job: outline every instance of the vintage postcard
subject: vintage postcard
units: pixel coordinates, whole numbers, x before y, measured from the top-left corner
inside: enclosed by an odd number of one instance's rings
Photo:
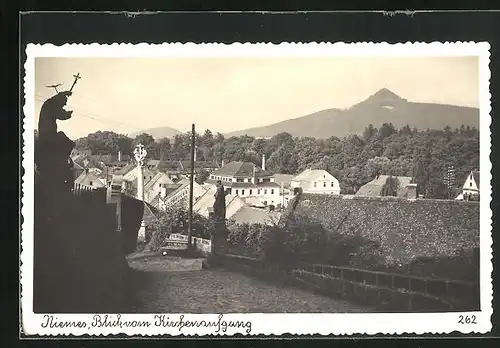
[[[490,139],[489,44],[485,42],[429,43],[195,44],[27,45],[24,87],[23,151],[21,289],[21,324],[24,335],[136,335],[208,336],[307,334],[331,335],[376,334],[486,333],[491,329],[492,299],[492,235]]]

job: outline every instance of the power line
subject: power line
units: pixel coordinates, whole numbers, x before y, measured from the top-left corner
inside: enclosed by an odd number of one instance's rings
[[[82,111],[82,107],[77,107],[73,105],[69,104],[67,104],[67,106],[77,111],[79,116],[87,117],[87,118],[95,120],[103,123],[112,124],[126,128],[130,129],[131,128],[135,130],[141,131],[142,129],[138,127],[123,123],[116,122],[116,121],[97,114],[92,112],[86,111]],[[48,98],[44,96],[37,94],[36,93],[35,99],[42,102],[45,102]]]

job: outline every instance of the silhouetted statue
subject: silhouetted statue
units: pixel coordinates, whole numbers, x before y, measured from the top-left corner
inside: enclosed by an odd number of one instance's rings
[[[73,111],[68,111],[63,108],[66,105],[67,99],[72,93],[68,91],[58,93],[44,102],[41,109],[38,125],[38,141],[35,145],[35,161],[42,182],[51,190],[71,190],[74,181],[73,172],[73,164],[70,158],[71,151],[76,144],[62,132],[57,132],[57,125],[56,120],[65,120],[70,119]]]
[[[217,181],[217,189],[215,195],[215,201],[213,207],[214,211],[213,216],[214,221],[219,222],[224,222],[226,218],[226,203],[225,199],[226,193],[224,187],[221,183],[221,181]]]

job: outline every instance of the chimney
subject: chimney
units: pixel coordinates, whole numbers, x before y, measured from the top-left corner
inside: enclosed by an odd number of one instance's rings
[[[261,168],[265,171],[266,169],[265,165],[266,163],[265,154],[263,154],[262,157],[262,164]]]
[[[121,151],[118,151],[118,162],[121,162],[122,160],[122,156]]]

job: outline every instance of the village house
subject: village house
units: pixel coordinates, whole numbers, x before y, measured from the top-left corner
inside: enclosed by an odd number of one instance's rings
[[[380,175],[376,177],[376,178],[364,185],[359,188],[355,195],[358,196],[373,197],[382,196],[382,189],[390,175]],[[417,185],[412,182],[412,177],[400,176],[392,176],[393,178],[398,180],[398,187],[396,195],[403,198],[415,199],[417,195]]]
[[[161,193],[163,189],[170,185],[175,183],[169,178],[167,174],[159,172],[154,175],[152,179],[148,180],[144,185],[144,198],[146,202],[151,202],[157,195]]]
[[[183,205],[188,209],[189,205],[190,181],[187,179],[183,179],[174,185],[178,187],[172,191],[169,190],[169,185],[163,186],[159,195],[158,206],[160,210],[164,210],[170,206],[176,206]],[[195,181],[193,181],[193,202],[195,202],[208,190],[201,185],[200,185]]]
[[[210,175],[207,184],[216,185],[219,180],[230,196],[238,196],[243,198],[248,197],[255,197],[265,206],[272,205],[274,206],[280,203],[280,186],[274,181],[274,177],[263,169],[250,162],[243,162],[233,161],[214,171]]]
[[[93,189],[96,188],[106,187],[107,183],[105,179],[104,178],[100,178],[96,173],[92,172],[87,169],[80,175],[75,179],[74,184]]]
[[[215,162],[205,161],[199,161],[195,160],[194,165],[194,167],[195,173],[203,170],[208,172],[210,173],[219,168],[219,167]],[[189,160],[183,160],[185,161],[180,161],[180,165],[184,173],[190,173],[191,163]]]
[[[215,200],[216,189],[217,190],[216,186],[211,186],[207,185],[205,191],[196,201],[193,206],[193,212],[205,217],[208,219],[213,211],[213,207]],[[225,197],[226,205],[226,219],[230,219],[233,215],[237,211],[242,207],[246,205],[244,200],[238,196],[234,196],[228,195]]]
[[[92,155],[92,151],[89,149],[82,149],[74,148],[71,152],[70,157],[73,158],[80,156],[84,156],[85,157],[90,156]]]
[[[91,158],[105,166],[110,170],[112,170],[119,169],[124,167],[131,162],[131,159],[129,155],[122,154],[120,150],[116,155],[92,155]]]
[[[256,224],[267,225],[272,226],[279,223],[281,212],[264,209],[246,205],[243,205],[235,212],[231,215],[230,220],[234,221],[237,224]]]
[[[138,170],[135,168],[129,171],[125,174],[123,174],[123,182],[124,190],[128,195],[135,196],[137,193],[137,178]],[[157,173],[148,169],[149,168],[143,168],[143,184],[147,184],[148,181],[152,180]],[[120,174],[122,173],[117,172]]]
[[[145,163],[145,167],[146,167],[150,170],[157,170],[159,165],[160,165],[161,160],[151,159],[150,159]]]
[[[479,171],[471,171],[471,172],[466,179],[462,187],[462,191],[460,195],[455,199],[460,200],[479,200],[480,194],[480,178]]]
[[[78,178],[85,170],[85,169],[82,165],[77,162],[73,161],[73,166],[74,178]]]
[[[290,181],[290,185],[293,190],[294,194],[298,191],[299,187],[305,193],[329,194],[333,194],[340,195],[340,190],[339,181],[332,175],[325,170],[318,170],[306,169]]]
[[[190,173],[191,167],[191,160],[174,161],[170,161],[151,159],[146,162],[146,167],[151,170],[157,170],[165,172],[171,176],[171,179],[179,179],[184,176]],[[195,173],[204,170],[208,172],[211,172],[219,167],[216,163],[207,161],[199,161],[195,160],[194,167]]]

